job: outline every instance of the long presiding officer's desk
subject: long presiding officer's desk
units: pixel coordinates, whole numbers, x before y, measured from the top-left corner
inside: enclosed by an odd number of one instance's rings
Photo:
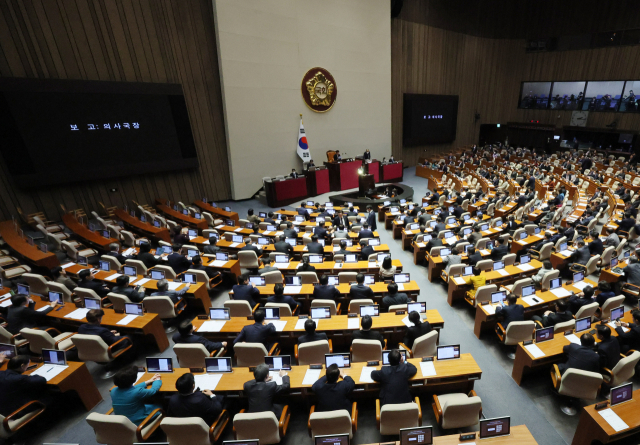
[[[423,376],[420,365],[421,358],[407,359],[418,368],[418,372],[409,381],[415,390],[433,393],[454,392],[468,392],[472,390],[475,381],[481,378],[482,371],[470,353],[461,354],[461,359],[439,361],[434,359],[435,376]],[[222,373],[219,381],[213,390],[219,392],[241,393],[245,382],[254,379],[253,373],[246,367],[233,368],[232,373]],[[302,384],[309,365],[303,366],[293,366],[288,373],[290,380],[290,393],[296,394],[307,395],[313,383]],[[363,367],[367,366],[366,362],[352,363],[351,368],[343,368],[344,373],[352,377],[358,387],[356,393],[363,391],[379,391],[380,384],[360,380]],[[175,368],[173,373],[161,373],[162,385],[160,392],[169,393],[176,393],[175,383],[181,375],[190,372],[189,368]],[[146,372],[139,381],[145,381],[152,377],[153,373]],[[322,377],[325,373],[324,365],[319,375]],[[376,366],[375,369],[380,370],[382,366]],[[205,373],[192,373],[196,376]]]
[[[595,410],[595,404],[584,407],[580,414],[580,419],[571,445],[589,445],[595,442],[605,444],[617,441],[634,435],[640,433],[640,390],[634,391],[630,401],[600,410]],[[624,429],[617,431],[604,419],[600,413],[610,408],[628,427]]]
[[[272,208],[278,207],[290,204],[303,199],[309,196],[307,188],[307,180],[305,176],[301,176],[297,178],[287,177],[283,179],[273,179],[265,181],[265,189],[268,205]]]
[[[546,310],[551,310],[555,312],[553,305],[559,300],[569,298],[570,294],[565,296],[559,297],[552,291],[542,291],[538,290],[533,296],[538,301],[532,304],[519,297],[517,303],[525,307],[525,319],[530,319],[532,315],[540,314]],[[476,309],[474,332],[479,339],[482,331],[494,328],[497,322],[497,316],[494,314],[498,305],[490,304],[486,305],[477,304]],[[562,288],[570,293],[573,292],[577,293],[582,292],[582,290],[567,283],[563,283]],[[586,278],[584,282],[589,284],[595,288],[598,284]]]
[[[93,247],[103,251],[109,251],[109,245],[113,243],[120,245],[120,241],[117,239],[104,237],[97,232],[92,231],[86,226],[78,221],[71,213],[63,215],[62,220],[65,226],[69,229],[85,243],[89,247]]]
[[[512,374],[512,378],[520,385],[526,371],[544,366],[547,367],[555,363],[561,362],[564,357],[563,347],[571,343],[563,333],[555,333],[553,339],[544,342],[534,343],[545,355],[537,357],[531,352],[521,342],[517,346]],[[631,312],[626,311],[622,321],[630,323],[633,322]],[[596,324],[592,324],[591,329],[574,335],[579,336],[596,329]],[[611,328],[612,336],[618,335],[615,329]],[[594,335],[597,343],[598,341],[597,336]]]
[[[123,209],[115,209],[113,214],[127,226],[131,228],[136,232],[144,236],[150,237],[170,243],[171,241],[169,230],[166,228],[155,227],[154,225],[147,222],[142,222],[139,218],[132,216]]]
[[[380,180],[375,182],[387,182],[385,183],[394,182],[401,182],[403,179],[403,162],[396,162],[398,163],[384,164],[380,164]]]
[[[23,238],[16,231],[13,221],[4,221],[0,223],[0,236],[9,246],[13,250],[21,257],[30,263],[40,267],[44,267],[50,269],[60,264],[58,259],[54,253],[48,252],[47,253],[43,252],[37,247],[35,245],[31,245]]]
[[[91,410],[102,400],[102,396],[97,388],[91,375],[85,363],[67,361],[67,368],[59,374],[47,381],[47,384],[57,388],[62,393],[73,391],[77,394],[87,411]],[[39,363],[37,367],[24,373],[26,375],[30,375],[45,364]],[[0,372],[6,370],[7,364],[6,363],[0,368]]]
[[[348,317],[348,315],[335,315],[328,319],[315,320],[317,325],[317,331],[326,333],[328,337],[332,339],[334,346],[345,343],[350,344],[353,331],[360,328],[360,319],[356,317]],[[403,340],[406,329],[405,319],[407,318],[407,314],[383,313],[378,316],[372,318],[373,324],[371,329],[380,330],[382,334],[390,340],[388,347]],[[199,334],[216,341],[233,341],[244,327],[256,323],[252,320],[249,320],[245,317],[234,317],[230,320],[227,320],[218,332],[206,331],[200,329],[208,329],[206,324],[204,328],[200,328],[207,320],[194,319],[192,323]],[[297,337],[305,334],[304,327],[305,318],[292,317],[281,317],[281,321],[287,322],[276,334],[279,342],[289,345],[297,344]],[[444,326],[444,321],[437,310],[427,310],[426,319],[434,329],[441,330]],[[349,323],[353,323],[353,327],[349,328]]]
[[[358,188],[358,176],[359,178],[358,170],[362,165],[362,161],[358,160],[356,161],[324,163],[329,171],[330,191],[339,191],[349,189]]]

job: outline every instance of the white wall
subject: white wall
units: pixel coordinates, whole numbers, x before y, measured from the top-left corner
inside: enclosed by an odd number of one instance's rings
[[[250,198],[262,186],[261,177],[290,173],[292,167],[301,170],[302,164],[296,152],[299,117],[301,112],[311,153],[317,165],[326,160],[326,151],[336,149],[353,156],[361,154],[369,147],[374,158],[388,157],[391,152],[391,95],[390,4],[388,0],[214,0],[214,6],[225,112],[233,199]],[[334,76],[338,93],[336,102],[331,110],[325,113],[316,113],[307,107],[301,95],[302,76],[312,67],[324,67]]]

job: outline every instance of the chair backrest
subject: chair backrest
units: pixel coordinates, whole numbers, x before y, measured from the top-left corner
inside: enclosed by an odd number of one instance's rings
[[[297,272],[296,276],[302,277],[301,278],[302,285],[303,284],[311,284],[318,283],[319,281],[318,277],[316,273],[316,272],[311,271],[309,272]]]
[[[550,281],[553,279],[558,278],[559,274],[559,270],[551,270],[553,271],[546,272],[543,277],[541,281],[541,286],[544,291],[544,289],[548,290],[550,286]]]
[[[265,346],[260,343],[249,343],[246,342],[242,343],[238,343],[234,345],[234,350],[237,360],[237,367],[247,367],[256,366],[264,363],[264,357],[269,355]]]
[[[540,261],[545,260],[550,258],[554,244],[551,242],[547,242],[549,243],[544,244],[540,251],[538,260]]]
[[[231,317],[246,317],[252,315],[252,307],[247,301],[243,300],[228,300],[223,303],[223,307],[229,309]]]
[[[595,255],[591,257],[590,258],[587,263],[586,266],[585,276],[591,275],[592,274],[596,271],[597,265],[600,260],[600,255]]]
[[[278,271],[271,271],[261,275],[265,278],[265,284],[282,284],[284,279],[282,273]]]
[[[117,311],[125,311],[125,303],[131,303],[131,300],[125,295],[111,292],[107,294],[108,299],[113,305],[113,309]]]
[[[620,256],[620,255],[622,252],[627,243],[627,239],[625,238],[623,238],[618,245],[615,250],[616,252],[616,256]]]
[[[604,303],[601,309],[601,318],[611,318],[611,309],[621,306],[623,303],[625,298],[622,294],[617,296],[608,298]]]
[[[493,269],[493,261],[490,259],[486,259],[488,260],[483,260],[479,261],[476,263],[476,267],[480,269],[482,271],[489,271]]]
[[[29,343],[29,347],[31,352],[37,355],[42,355],[42,349],[55,349],[56,342],[52,336],[46,331],[38,329],[23,328],[20,333]]]
[[[515,253],[511,253],[506,255],[502,258],[502,262],[503,261],[505,266],[511,266],[515,264],[516,256],[516,254]]]
[[[311,429],[312,439],[313,437],[326,435],[349,434],[350,439],[353,437],[353,430],[349,411],[343,409],[338,410],[321,412],[315,411],[309,417],[309,425]]]
[[[132,232],[124,230],[121,230],[120,233],[123,244],[129,247],[131,247],[135,246],[135,237]]]
[[[375,360],[382,360],[382,346],[379,340],[370,340],[354,339],[351,346],[352,362],[365,362]]]
[[[270,302],[265,304],[265,307],[276,307],[280,308],[280,316],[283,317],[291,317],[292,315],[291,307],[286,303],[276,303]]]
[[[380,411],[380,435],[399,435],[399,430],[403,428],[419,427],[419,408],[417,404],[413,402],[408,403],[398,404],[387,404],[383,405]]]
[[[564,322],[558,323],[554,326],[554,333],[560,333],[565,331],[569,329],[574,329],[575,327],[575,318]]]
[[[131,259],[126,259],[125,264],[128,266],[135,267],[136,269],[136,273],[139,275],[146,275],[147,273],[147,268],[143,262],[139,260]]]
[[[415,339],[412,348],[412,357],[416,358],[420,358],[432,356],[435,356],[436,352],[438,337],[438,331],[434,329],[428,333]]]
[[[233,426],[236,432],[236,439],[241,440],[258,439],[261,445],[266,445],[279,443],[281,439],[279,431],[279,421],[273,412],[269,411],[268,412],[250,413],[239,413],[234,416],[233,421]]]
[[[354,281],[356,281],[356,278],[357,272],[339,272],[338,275],[339,283],[348,283]]]
[[[481,250],[486,249],[486,245],[489,240],[489,238],[480,238],[476,243],[476,249]]]
[[[316,307],[327,307],[327,305],[330,309],[330,314],[333,316],[337,315],[337,309],[336,302],[332,300],[324,299],[314,299],[311,303],[311,308]]]
[[[600,373],[589,372],[573,368],[568,368],[562,376],[558,393],[570,397],[591,400],[596,398],[600,388],[603,378]]]
[[[497,287],[494,283],[489,285],[485,285],[478,288],[476,292],[475,296],[474,307],[481,303],[487,301],[491,301],[491,294],[497,291]]]
[[[186,273],[194,274],[196,278],[196,282],[200,283],[204,283],[207,289],[210,289],[209,278],[206,272],[203,270],[187,269]]]
[[[563,243],[567,242],[567,238],[563,236],[559,239],[558,240],[555,244],[554,249],[555,247],[555,250],[559,251],[560,247]]]
[[[120,415],[108,415],[94,412],[89,414],[86,420],[89,425],[93,428],[96,436],[96,442],[103,444],[116,445],[126,445],[138,442],[136,431],[136,425],[131,422],[127,417]]]
[[[175,309],[174,304],[170,297],[166,296],[149,296],[144,299],[144,306],[147,312],[152,313],[158,314],[161,319],[167,319],[176,318],[177,314]]]
[[[67,241],[61,241],[62,248],[63,248],[65,252],[73,261],[77,261],[77,257],[78,253],[77,249],[70,243]]]
[[[122,266],[118,260],[114,256],[108,255],[101,255],[101,260],[109,262],[110,268],[110,270],[120,271],[122,267]]]
[[[372,305],[374,304],[372,299],[354,299],[349,302],[348,312],[351,313],[355,313],[359,314],[360,310],[360,306],[367,305]]]
[[[177,279],[176,278],[176,274],[173,268],[167,265],[159,265],[161,264],[154,266],[154,270],[163,271],[166,279],[171,280]]]
[[[176,355],[181,368],[201,368],[205,366],[205,358],[211,356],[205,346],[199,343],[194,344],[174,344],[173,350]]]
[[[63,284],[52,281],[47,283],[50,291],[53,291],[62,293],[65,302],[71,302],[72,300],[72,292],[64,285]]]
[[[164,417],[159,425],[166,435],[169,444],[176,445],[188,444],[191,445],[211,445],[211,441],[209,435],[209,427],[201,417]]]
[[[78,356],[81,361],[93,361],[99,363],[107,363],[111,361],[108,351],[108,346],[99,335],[92,335],[76,334],[70,338],[71,340],[76,347],[78,352]]]
[[[514,345],[518,343],[526,340],[530,340],[535,329],[535,322],[530,320],[528,321],[514,321],[510,322],[506,330],[505,339],[504,341],[505,345]]]
[[[83,298],[87,298],[96,300],[100,302],[101,302],[101,299],[95,291],[91,289],[76,287],[74,291],[76,295]]]
[[[459,397],[452,398],[450,397],[445,398],[442,404],[442,428],[447,429],[462,428],[475,425],[479,422],[479,418],[482,407],[481,399],[477,396],[467,397],[463,394],[459,394]]]
[[[522,295],[522,288],[524,287],[532,284],[532,279],[530,278],[525,278],[516,281],[513,286],[511,293],[519,297]]]
[[[328,340],[317,340],[319,341],[306,342],[298,346],[298,365],[320,364],[324,363],[325,355],[330,353],[330,350]]]
[[[591,317],[593,322],[593,318],[595,314],[599,307],[599,304],[596,302],[594,302],[589,304],[581,306],[575,315],[575,319],[578,319],[587,317]]]
[[[458,276],[463,274],[464,268],[468,265],[464,264],[456,264],[451,266],[449,270],[448,276]]]
[[[22,276],[30,287],[30,292],[36,294],[47,296],[49,290],[47,282],[42,275],[29,273],[24,273]]]
[[[259,263],[258,258],[256,252],[250,250],[248,251],[238,251],[238,258],[241,268],[259,268]]]
[[[621,358],[612,371],[613,378],[609,384],[612,388],[613,387],[617,386],[631,379],[634,375],[636,366],[640,360],[640,351],[635,351],[626,357]]]

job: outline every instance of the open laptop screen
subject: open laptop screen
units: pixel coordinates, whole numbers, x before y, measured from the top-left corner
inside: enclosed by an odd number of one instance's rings
[[[480,431],[479,435],[480,439],[508,435],[510,434],[510,417],[500,417],[502,418],[497,418],[480,420]]]
[[[414,311],[421,313],[426,313],[426,302],[415,302],[413,303],[408,303],[407,306],[407,313],[410,313]]]
[[[210,319],[213,320],[229,320],[230,318],[230,312],[228,308],[211,308],[209,309],[210,315]]]
[[[50,349],[42,349],[42,354],[43,360],[45,364],[66,365],[65,351],[56,350]]]
[[[171,358],[153,357],[146,357],[147,370],[149,373],[156,372],[154,373],[163,372],[173,372],[173,364]]]
[[[441,346],[437,347],[437,359],[439,360],[456,359],[460,358],[460,345],[450,345],[446,346]]]
[[[351,358],[350,353],[337,353],[333,354],[325,354],[325,366],[327,369],[330,365],[335,364],[340,368],[350,368]]]
[[[365,315],[374,316],[379,316],[379,306],[377,305],[362,305],[359,307],[360,313],[360,317],[364,317]]]
[[[206,357],[205,360],[206,373],[221,373],[232,372],[232,361],[231,357]]]
[[[265,356],[265,362],[269,367],[269,369],[274,371],[285,370],[291,370],[291,356],[286,355],[284,356]]]
[[[349,445],[350,441],[349,434],[336,434],[338,435],[315,436],[315,445]]]
[[[611,397],[610,402],[611,406],[628,401],[632,399],[633,391],[633,383],[632,382],[615,387],[610,390],[610,395]]]
[[[431,445],[433,442],[433,434],[431,426],[422,426],[418,427],[400,429],[400,445]]]
[[[587,330],[591,328],[591,317],[584,317],[586,318],[577,319],[576,321],[575,328],[575,332],[581,332]]]
[[[535,333],[535,339],[536,343],[552,340],[554,337],[554,327],[552,326],[550,327],[536,330]]]
[[[15,345],[0,343],[0,353],[3,353],[7,359],[11,359],[17,355],[17,349]]]

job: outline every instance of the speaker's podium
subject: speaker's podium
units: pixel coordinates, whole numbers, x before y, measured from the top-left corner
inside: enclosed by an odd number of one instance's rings
[[[359,194],[362,196],[366,196],[371,189],[375,189],[375,179],[373,174],[363,174],[359,176],[358,180],[359,184]]]

